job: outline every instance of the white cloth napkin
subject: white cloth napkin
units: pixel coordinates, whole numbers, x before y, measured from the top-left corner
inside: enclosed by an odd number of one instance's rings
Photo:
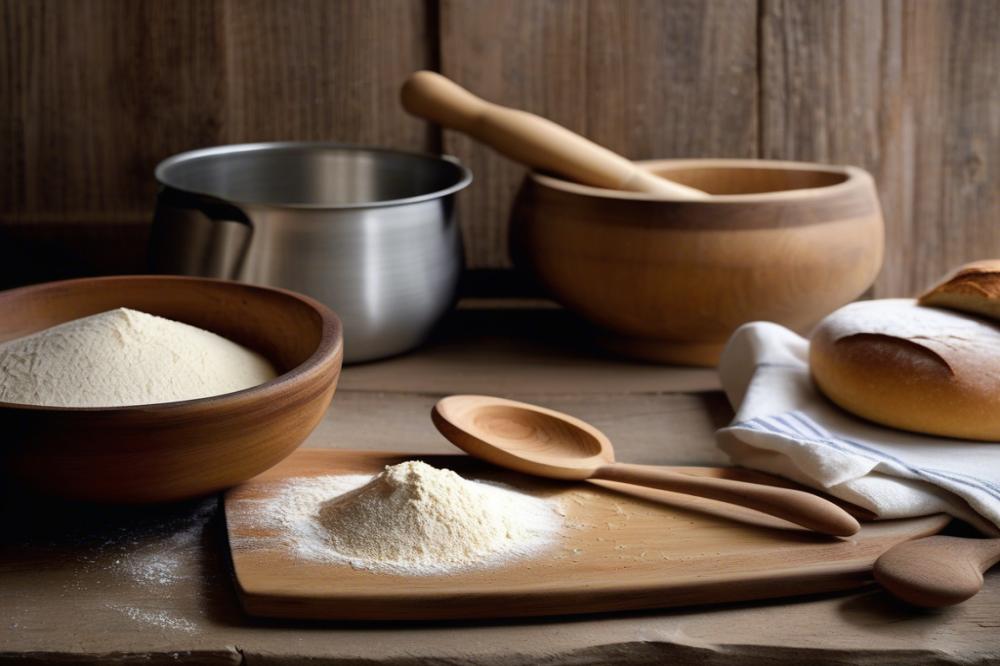
[[[719,445],[736,464],[789,478],[870,510],[881,518],[897,518],[944,512],[967,521],[988,534],[1000,527],[1000,443],[983,443],[919,435],[883,427],[851,415],[832,404],[814,388],[808,369],[808,341],[782,326],[766,322],[754,322],[737,329],[728,343],[718,366],[722,385],[737,415],[732,424],[718,432]]]

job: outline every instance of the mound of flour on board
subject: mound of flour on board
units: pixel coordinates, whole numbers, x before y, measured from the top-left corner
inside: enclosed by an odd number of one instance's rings
[[[265,509],[291,539],[296,555],[311,560],[348,563],[355,568],[409,575],[424,575],[495,566],[535,553],[552,543],[563,521],[554,503],[499,486],[465,479],[450,470],[437,469],[417,460],[388,467],[377,476],[333,476],[293,479]]]
[[[261,384],[277,376],[274,367],[260,355],[218,335],[189,325],[132,310],[121,308],[72,321],[0,345],[0,402],[61,407],[110,407],[158,403],[194,399],[233,392]]]

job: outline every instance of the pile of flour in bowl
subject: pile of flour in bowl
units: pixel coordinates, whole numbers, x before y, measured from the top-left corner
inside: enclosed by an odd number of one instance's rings
[[[449,470],[438,469],[419,461],[410,461],[385,468],[378,476],[327,476],[290,479],[266,505],[250,508],[287,540],[281,546],[290,547],[297,556],[310,561],[348,564],[355,568],[406,575],[428,575],[491,567],[536,553],[552,543],[562,525],[562,517],[554,502],[533,497],[503,486],[468,480]],[[272,547],[276,544],[256,543],[246,547]]]
[[[218,335],[186,324],[128,309],[121,308],[65,323],[0,345],[0,402],[57,407],[112,407],[169,402],[201,398],[233,392],[261,384],[277,376],[274,367],[262,356]]]

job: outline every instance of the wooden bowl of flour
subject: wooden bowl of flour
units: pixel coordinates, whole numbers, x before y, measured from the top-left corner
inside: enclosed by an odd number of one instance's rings
[[[233,393],[186,401],[111,408],[45,407],[0,402],[0,429],[5,439],[0,459],[6,480],[42,493],[83,500],[136,503],[176,500],[208,494],[232,486],[268,469],[290,454],[319,423],[333,396],[340,372],[343,349],[341,324],[333,312],[315,300],[288,291],[210,279],[167,276],[123,276],[62,281],[0,292],[0,344],[72,320],[123,307],[182,322],[217,334],[264,355],[275,367],[279,376],[263,384]]]

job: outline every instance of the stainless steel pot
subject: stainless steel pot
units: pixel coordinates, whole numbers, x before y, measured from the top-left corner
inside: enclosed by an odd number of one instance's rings
[[[158,197],[150,245],[150,267],[154,272],[226,278],[294,290],[317,298],[335,310],[344,324],[345,362],[367,361],[403,352],[421,343],[453,303],[463,263],[461,238],[454,213],[454,194],[471,183],[471,173],[454,159],[391,150],[318,143],[281,142],[223,146],[182,153],[161,162],[154,171],[162,187]]]

